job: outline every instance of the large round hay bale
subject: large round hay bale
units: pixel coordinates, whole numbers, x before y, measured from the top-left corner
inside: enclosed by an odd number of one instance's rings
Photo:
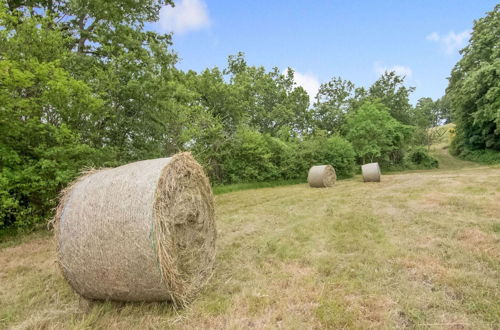
[[[380,168],[378,163],[376,161],[375,163],[371,163],[363,165],[362,166],[362,174],[364,182],[380,182],[381,174]]]
[[[178,305],[184,305],[212,274],[215,254],[215,242],[216,236],[213,195],[209,182],[201,167],[189,153],[181,153],[169,158],[140,161],[115,168],[96,171],[83,175],[64,191],[55,218],[55,224],[59,263],[64,276],[75,291],[85,298],[124,301],[171,301]]]
[[[323,187],[331,187],[335,183],[336,179],[336,173],[334,168],[330,165],[317,165],[319,166],[314,166],[310,168],[308,175],[308,182],[310,186],[318,188]]]

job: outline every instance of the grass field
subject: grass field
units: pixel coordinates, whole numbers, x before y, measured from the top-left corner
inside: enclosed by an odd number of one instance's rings
[[[303,184],[231,192],[216,196],[219,241],[216,271],[209,285],[187,309],[176,311],[168,304],[121,304],[109,302],[87,302],[79,298],[64,281],[57,267],[54,246],[50,234],[42,232],[0,244],[0,328],[100,328],[104,329],[151,328],[178,328],[187,329],[214,328],[272,328],[293,329],[316,328],[406,328],[499,329],[500,322],[500,166],[481,166],[451,158],[444,149],[438,148],[434,152],[443,166],[437,170],[385,175],[381,183],[362,183],[359,177],[338,182],[331,189],[311,189]]]

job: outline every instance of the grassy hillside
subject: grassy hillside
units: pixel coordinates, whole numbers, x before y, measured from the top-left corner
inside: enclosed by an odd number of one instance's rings
[[[240,191],[216,196],[219,235],[216,271],[209,285],[187,310],[175,311],[167,304],[127,304],[87,302],[71,291],[57,268],[54,247],[50,235],[40,233],[0,246],[0,327],[39,328],[200,328],[370,328],[494,328],[500,324],[500,167],[479,166],[452,158],[442,149],[433,150],[441,162],[441,169],[383,176],[382,183],[362,183],[359,177],[338,182],[331,189],[311,189],[304,184]]]

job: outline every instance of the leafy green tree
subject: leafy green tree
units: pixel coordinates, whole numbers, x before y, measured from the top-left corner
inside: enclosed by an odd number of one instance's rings
[[[447,132],[447,128],[443,127],[439,127],[441,120],[442,112],[442,104],[440,100],[434,101],[430,97],[425,97],[418,100],[413,113],[413,121],[417,127],[414,136],[414,140],[420,145],[426,145],[429,152],[431,145],[441,140],[441,139]]]
[[[222,123],[224,131],[229,135],[234,134],[240,125],[248,122],[248,116],[244,109],[251,107],[240,98],[243,91],[239,88],[235,88],[234,84],[228,84],[225,80],[224,73],[216,67],[211,69],[206,69],[199,74],[193,71],[189,71],[185,76],[184,82],[190,90],[196,93],[194,97],[199,105]]]
[[[500,150],[500,37],[500,5],[496,5],[494,9],[485,16],[475,22],[469,44],[461,51],[462,57],[452,70],[446,95],[450,102],[453,109],[453,118],[456,125],[456,138],[454,142],[454,150],[460,154],[468,149],[475,150],[483,150],[487,149]]]
[[[358,109],[347,116],[346,127],[346,137],[352,144],[357,155],[360,159],[362,163],[375,161],[388,162],[393,165],[401,162],[403,157],[402,150],[407,142],[412,132],[412,127],[402,124],[391,116],[387,107],[376,99],[375,101],[365,101]]]
[[[61,62],[68,56],[66,45],[67,39],[58,31],[47,28],[52,22],[50,18],[30,17],[10,15],[4,6],[0,6],[0,25],[4,27],[0,32],[0,222],[0,227],[28,228],[49,216],[59,190],[65,186],[84,166],[90,166],[102,161],[100,153],[90,146],[93,135],[93,120],[98,117],[103,102],[93,94],[91,90],[84,82],[76,80],[61,66]]]
[[[182,135],[193,114],[185,112],[192,109],[186,106],[193,93],[182,86],[182,75],[178,74],[174,67],[176,57],[169,49],[172,37],[144,30],[145,23],[157,20],[159,11],[162,5],[174,5],[171,0],[141,0],[124,2],[92,0],[85,1],[73,0],[56,1],[52,0],[9,1],[7,10],[14,17],[20,17],[18,26],[23,25],[23,21],[41,17],[51,18],[51,23],[44,26],[44,31],[59,31],[64,37],[68,55],[61,61],[61,65],[75,78],[85,82],[104,103],[100,111],[100,119],[90,121],[94,126],[92,143],[97,146],[115,147],[117,163],[146,158],[165,156],[183,148],[188,138]],[[48,47],[41,45],[40,50],[45,51]]]
[[[250,127],[254,127],[263,133],[268,133],[275,137],[281,131],[283,127],[287,127],[294,131],[301,131],[307,128],[310,120],[309,103],[309,97],[303,88],[294,84],[294,71],[288,68],[286,74],[282,74],[277,68],[273,68],[270,72],[266,72],[265,67],[256,67],[247,65],[242,52],[234,56],[230,56],[228,62],[228,68],[224,71],[229,77],[230,84],[237,90],[239,102],[242,104],[241,112],[246,115],[246,122]]]
[[[438,108],[439,118],[440,119],[442,124],[447,124],[452,122],[453,121],[452,116],[451,104],[446,95],[435,101],[437,105]]]
[[[389,110],[392,117],[404,124],[412,124],[412,107],[409,101],[409,95],[416,89],[413,87],[406,87],[404,84],[405,77],[397,75],[394,71],[386,72],[370,87],[368,92],[370,97],[379,99]]]
[[[438,103],[431,99],[433,98],[425,97],[418,100],[413,113],[414,118],[413,121],[416,126],[424,128],[428,128],[438,126],[439,122],[440,111]]]
[[[313,114],[314,126],[318,129],[324,130],[329,134],[335,132],[339,133],[344,124],[346,115],[352,107],[353,100],[355,99],[355,86],[351,81],[343,79],[339,77],[334,77],[329,82],[321,84],[314,103]]]
[[[124,52],[143,47],[138,41],[144,38],[139,35],[147,35],[151,38],[157,38],[154,33],[143,32],[144,22],[157,21],[161,5],[173,5],[173,0],[137,0],[133,1],[69,0],[7,0],[5,8],[12,14],[16,15],[21,13],[27,18],[44,16],[53,18],[52,23],[46,27],[52,29],[58,29],[65,32],[71,39],[70,48],[81,54],[90,54],[101,57],[108,57],[113,54]]]

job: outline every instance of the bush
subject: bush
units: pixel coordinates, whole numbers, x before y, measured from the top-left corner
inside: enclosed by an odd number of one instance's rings
[[[97,151],[79,142],[79,137],[64,126],[60,128],[51,127],[47,125],[40,124],[48,138],[42,141],[31,149],[19,139],[19,144],[8,146],[0,141],[0,229],[10,227],[20,231],[27,230],[51,216],[59,191],[78,174],[80,170],[86,166],[93,165],[92,160],[97,158]]]
[[[461,149],[457,148],[456,143],[452,143],[450,150],[451,154],[465,160],[476,162],[483,164],[500,164],[500,151],[493,150],[489,149],[481,150],[471,150],[467,148],[463,148]]]
[[[228,184],[270,181],[306,179],[309,168],[314,165],[323,164],[330,164],[335,167],[338,178],[346,178],[353,175],[355,166],[355,153],[351,144],[346,140],[339,136],[328,137],[322,133],[309,137],[304,140],[296,138],[285,140],[255,131],[249,128],[240,128],[227,144],[221,157],[222,175],[212,182],[216,184]]]
[[[276,169],[276,176],[273,180],[284,180],[293,179],[297,177],[295,173],[295,164],[294,159],[296,152],[291,143],[278,139],[280,138],[273,137],[269,135],[264,135],[264,138],[267,148],[270,152],[270,157],[269,159]]]
[[[411,149],[406,156],[406,162],[408,167],[413,168],[429,169],[430,168],[437,168],[439,165],[438,161],[428,153],[428,151],[423,147],[416,147]]]
[[[242,128],[237,131],[235,135],[224,152],[223,163],[222,165],[224,174],[223,183],[256,182],[270,180],[276,180],[280,177],[278,168],[272,162],[272,153],[264,136],[259,132],[246,128]]]
[[[299,158],[301,159],[301,168],[303,173],[307,174],[307,170],[313,165],[328,164],[332,165],[335,169],[338,178],[345,178],[350,177],[354,174],[355,166],[355,153],[352,144],[343,138],[339,136],[326,137],[326,135],[320,133],[320,134],[307,138],[302,144]]]

